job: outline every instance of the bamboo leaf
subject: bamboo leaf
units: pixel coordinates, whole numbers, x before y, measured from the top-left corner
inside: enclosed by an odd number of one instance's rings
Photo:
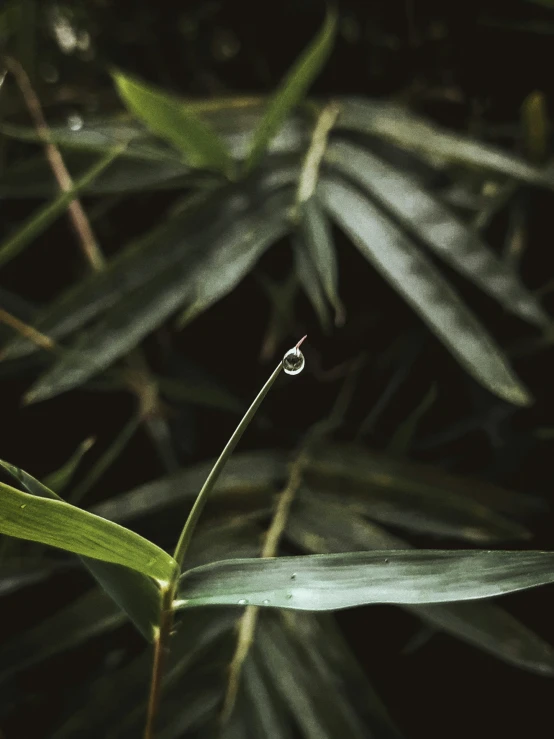
[[[229,174],[232,162],[224,144],[215,132],[179,99],[120,72],[114,72],[112,76],[120,96],[129,110],[147,125],[150,130],[171,143],[182,152],[192,167],[214,169]]]
[[[337,179],[325,179],[319,185],[328,211],[366,258],[393,286],[418,313],[459,362],[480,382],[491,391],[508,401],[518,405],[529,405],[532,401],[527,391],[515,376],[502,352],[474,315],[427,257],[370,202],[352,186]]]
[[[334,610],[372,603],[426,604],[487,598],[554,582],[554,552],[528,551],[459,551],[427,550],[395,551],[378,551],[217,562],[190,570],[181,577],[178,607],[191,607],[203,605],[251,605],[302,610]]]
[[[451,132],[412,113],[397,104],[356,98],[348,98],[341,101],[341,112],[337,121],[336,127],[382,137],[401,147],[420,153],[433,162],[454,162],[505,175],[524,181],[549,187],[553,187],[553,180],[550,172],[533,166],[518,157],[500,149],[464,135]]]
[[[318,35],[298,59],[270,99],[261,122],[253,135],[251,147],[246,164],[247,170],[251,170],[260,161],[270,142],[293,109],[300,103],[313,81],[327,60],[331,50],[336,27],[336,12],[328,12],[324,23]]]
[[[373,197],[377,199],[433,250],[437,255],[495,299],[507,310],[536,325],[545,326],[551,321],[541,308],[533,294],[524,287],[516,273],[499,258],[480,237],[478,233],[459,220],[441,203],[410,177],[362,147],[343,142],[335,142],[327,150],[326,159],[342,173],[353,180]]]
[[[44,485],[48,488],[54,489],[57,493],[61,493],[67,486],[70,482],[80,463],[84,455],[93,445],[95,440],[91,437],[81,442],[75,451],[61,467],[48,475],[44,480]]]
[[[169,580],[177,565],[168,554],[151,542],[124,527],[65,503],[43,485],[12,465],[0,460],[0,465],[21,482],[33,489],[33,494],[23,492],[0,482],[0,529],[2,533],[53,546],[104,562],[122,565],[164,582]]]

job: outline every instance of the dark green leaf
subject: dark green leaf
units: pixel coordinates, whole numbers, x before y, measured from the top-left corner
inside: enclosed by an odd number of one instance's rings
[[[147,125],[150,130],[171,143],[185,155],[187,161],[191,166],[201,168],[210,168],[230,174],[231,159],[223,143],[216,133],[179,99],[119,72],[114,72],[113,78],[121,98],[130,111]]]
[[[306,243],[302,238],[294,238],[294,260],[296,275],[299,282],[311,303],[318,317],[323,330],[328,332],[331,324],[328,307],[323,289],[316,269]]]
[[[554,582],[554,552],[530,551],[455,551],[429,550],[385,551],[243,560],[217,562],[190,570],[181,577],[179,607],[191,607],[205,605],[251,605],[302,610],[334,610],[372,603],[425,604],[487,598]]]
[[[433,162],[455,162],[501,174],[532,183],[552,186],[552,179],[548,172],[532,166],[520,158],[495,147],[463,135],[451,132],[424,119],[393,103],[365,100],[360,97],[341,100],[341,112],[336,125],[338,127],[378,136],[389,140],[401,147],[421,153]]]
[[[525,288],[514,271],[489,248],[476,232],[459,220],[440,202],[408,175],[361,147],[344,142],[335,142],[327,150],[326,159],[345,175],[350,178],[376,198],[434,251],[441,258],[493,297],[506,309],[533,323],[543,326],[549,324],[549,319],[542,310],[533,294]]]
[[[477,380],[494,393],[514,404],[527,405],[532,401],[529,394],[513,373],[506,358],[485,329],[429,259],[366,198],[354,187],[338,179],[325,178],[319,185],[327,209],[370,263],[379,271],[420,315],[456,358]]]
[[[287,117],[302,100],[306,92],[325,63],[331,51],[336,25],[336,12],[328,12],[323,26],[316,38],[298,59],[270,99],[263,118],[254,134],[249,155],[247,161],[247,169],[252,169],[259,161],[273,138]]]

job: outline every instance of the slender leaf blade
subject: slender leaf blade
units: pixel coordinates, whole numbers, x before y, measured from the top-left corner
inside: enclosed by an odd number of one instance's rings
[[[218,562],[190,570],[181,577],[179,607],[190,607],[204,605],[251,605],[313,611],[342,609],[372,603],[423,604],[469,600],[487,598],[554,582],[554,552],[532,551],[464,551],[424,550],[396,551],[382,550],[373,552],[361,552]]]
[[[294,107],[300,103],[306,92],[325,63],[331,51],[336,25],[336,12],[328,12],[322,28],[314,40],[298,59],[269,101],[262,120],[253,135],[251,147],[246,164],[248,170],[252,169],[260,161],[270,142]]]
[[[349,236],[363,255],[393,286],[417,312],[453,355],[477,381],[502,398],[517,405],[529,405],[532,401],[530,395],[514,374],[501,350],[478,320],[428,258],[366,198],[352,186],[336,178],[325,178],[319,185],[326,207],[333,218]]]

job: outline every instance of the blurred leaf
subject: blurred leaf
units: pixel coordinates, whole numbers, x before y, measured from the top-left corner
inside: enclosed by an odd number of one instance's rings
[[[95,439],[91,437],[83,441],[65,463],[57,470],[51,473],[45,477],[44,482],[45,486],[54,490],[59,494],[67,487],[78,467],[84,454],[91,448],[94,443]]]
[[[247,170],[251,170],[260,161],[270,142],[292,110],[301,102],[308,89],[321,70],[329,55],[332,47],[336,26],[336,12],[328,11],[324,24],[318,35],[301,55],[273,94],[268,103],[262,120],[254,133],[250,150],[246,163]]]
[[[94,513],[108,519],[118,521],[128,520],[143,515],[150,515],[169,506],[174,506],[185,501],[193,502],[206,479],[215,461],[210,460],[172,475],[148,482],[128,492],[120,494],[91,508]],[[218,502],[219,507],[224,497],[240,494],[247,498],[252,498],[259,507],[259,494],[273,489],[286,478],[287,455],[275,450],[240,453],[232,456],[227,463],[211,494]]]
[[[204,605],[248,605],[305,610],[334,610],[372,603],[423,604],[487,598],[554,582],[554,552],[528,551],[457,551],[425,550],[395,551],[384,550],[375,552],[358,552],[216,562],[190,570],[181,576],[178,606],[187,608]]]
[[[43,556],[38,562],[36,556],[30,556],[25,558],[18,556],[14,559],[5,557],[2,552],[0,555],[0,597],[7,595],[28,585],[32,585],[45,579],[63,567],[65,563],[52,560],[44,561]]]
[[[316,197],[312,196],[300,205],[299,210],[301,229],[304,243],[309,254],[314,268],[311,277],[312,281],[319,279],[325,294],[329,302],[335,310],[335,324],[342,324],[344,320],[344,309],[338,293],[338,272],[335,246],[330,226],[325,212],[321,207]]]
[[[168,581],[175,567],[174,560],[165,552],[151,542],[125,528],[58,500],[48,500],[25,493],[0,482],[1,499],[0,504],[0,531],[7,535],[42,543],[103,561],[120,564],[148,575],[161,581]]]
[[[246,405],[233,394],[223,387],[215,380],[208,377],[202,372],[197,375],[191,375],[184,378],[174,378],[158,376],[154,378],[157,386],[161,394],[171,401],[187,403],[237,413],[243,413]]]
[[[286,703],[279,698],[263,670],[263,655],[255,654],[250,654],[243,665],[243,676],[245,699],[245,707],[243,712],[248,712],[256,726],[256,736],[263,737],[270,737],[277,739],[289,739],[292,732],[289,718],[286,714]],[[235,715],[242,708],[240,704],[235,711]]]
[[[120,72],[114,72],[112,75],[119,94],[128,109],[141,120],[156,134],[167,140],[185,155],[186,159],[192,167],[213,169],[230,174],[232,163],[229,154],[221,140],[208,124],[200,119],[179,99]]]
[[[311,303],[324,331],[329,332],[331,325],[328,307],[322,285],[311,255],[305,240],[298,236],[294,240],[293,246],[295,271],[299,282]]]
[[[505,152],[498,148],[463,135],[451,132],[424,119],[393,103],[365,100],[361,98],[346,98],[341,103],[341,111],[337,123],[337,128],[343,128],[381,137],[391,141],[398,146],[421,153],[433,161],[439,160],[458,163],[501,174],[532,183],[551,187],[554,181],[550,172],[529,165],[523,159]]]
[[[81,643],[108,630],[113,629],[125,622],[125,615],[117,606],[102,590],[94,588],[51,616],[38,622],[35,626],[12,638],[0,648],[0,681],[11,676]]]
[[[530,533],[524,526],[507,518],[502,514],[528,511],[532,503],[525,496],[488,484],[443,473],[431,467],[416,464],[347,444],[326,444],[312,452],[305,471],[305,480],[309,486],[327,494],[335,500],[340,500],[344,506],[382,522],[420,532],[443,536],[451,536],[482,543],[529,538]]]
[[[394,433],[387,447],[388,452],[394,455],[404,454],[409,448],[414,438],[419,424],[436,401],[438,396],[437,385],[433,384],[430,389],[406,419],[399,426]]]
[[[514,271],[509,268],[488,246],[477,233],[452,215],[450,211],[409,176],[363,148],[344,142],[334,142],[327,151],[326,159],[342,173],[353,180],[392,212],[397,218],[442,259],[459,272],[463,274],[501,304],[505,309],[528,321],[540,326],[546,326],[550,321],[531,292],[525,288]]]
[[[78,180],[68,192],[62,192],[52,201],[33,214],[29,219],[0,245],[0,266],[12,259],[35,239],[59,216],[63,213],[79,193],[93,182],[101,172],[105,170],[115,159],[119,155],[121,150],[117,149],[110,152],[99,161]]]
[[[549,133],[550,125],[548,116],[547,101],[545,94],[542,91],[536,90],[526,96],[523,102],[521,111],[525,142],[525,147],[530,160],[538,165],[544,163],[548,150]]]
[[[505,356],[477,319],[429,259],[366,198],[352,186],[340,180],[326,178],[319,184],[327,209],[370,263],[381,273],[418,313],[458,360],[477,380],[494,393],[508,401],[518,405],[528,405],[532,402],[528,393],[513,373]]]
[[[490,653],[507,662],[540,674],[554,674],[554,649],[529,629],[501,608],[490,602],[478,601],[472,602],[432,605],[404,606],[405,610],[409,611],[427,623]],[[303,490],[300,498],[296,500],[287,527],[287,534],[295,544],[314,554],[389,548],[394,550],[411,548],[409,544],[346,509],[338,503],[330,503],[317,494],[308,494]]]

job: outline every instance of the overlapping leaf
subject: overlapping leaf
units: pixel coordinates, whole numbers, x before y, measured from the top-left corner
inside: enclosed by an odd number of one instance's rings
[[[326,207],[333,218],[349,236],[366,259],[382,274],[416,311],[456,358],[477,380],[494,393],[515,404],[528,405],[531,401],[529,394],[514,374],[501,350],[475,316],[428,258],[364,196],[352,185],[337,178],[325,177],[320,184],[320,192]]]

